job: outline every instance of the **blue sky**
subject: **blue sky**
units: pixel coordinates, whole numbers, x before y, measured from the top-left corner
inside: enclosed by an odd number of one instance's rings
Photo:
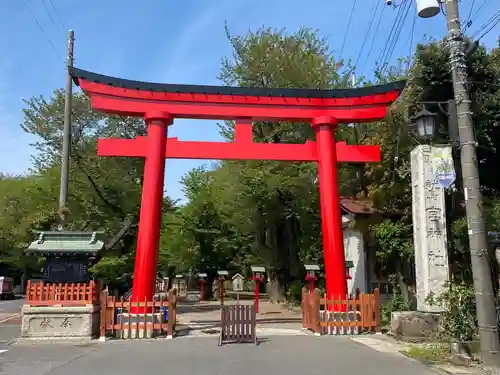
[[[134,1],[130,0],[4,0],[0,14],[0,50],[4,51],[0,60],[0,138],[3,142],[0,152],[0,173],[25,174],[29,167],[32,150],[29,144],[35,140],[23,132],[19,125],[22,121],[22,99],[42,94],[49,95],[54,89],[65,86],[65,67],[62,57],[66,52],[66,28],[75,29],[75,66],[108,75],[147,81],[194,84],[216,84],[222,57],[231,55],[231,48],[225,37],[224,22],[228,23],[231,32],[237,34],[256,29],[262,25],[294,31],[303,26],[318,29],[322,36],[327,37],[334,53],[340,51],[353,2],[334,0],[185,0],[181,1],[153,0]],[[379,12],[386,0],[358,0],[342,56],[357,59],[376,1],[382,2]],[[220,141],[215,122],[195,120],[177,120],[168,133],[183,140]],[[372,40],[374,25],[360,60],[360,68],[366,64],[365,73],[370,70],[385,44],[397,12],[389,7],[384,13],[380,28],[374,40],[370,58],[366,61],[366,55]],[[189,160],[167,160],[166,177],[167,194],[176,199],[184,198],[178,180],[191,169],[206,162]],[[430,19],[416,19],[413,44],[423,41],[424,35],[439,38],[445,34],[445,17],[441,15]],[[475,0],[475,10],[488,1],[479,15],[472,20],[471,32],[481,26],[500,6],[496,0]],[[408,17],[392,57],[408,56],[413,14]],[[500,32],[499,26],[482,40],[489,47],[493,47]],[[463,18],[467,18],[473,0],[461,0],[460,5]]]

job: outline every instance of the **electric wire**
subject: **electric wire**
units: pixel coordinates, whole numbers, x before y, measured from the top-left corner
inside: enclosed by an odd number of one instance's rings
[[[415,28],[417,16],[417,12],[415,11],[411,29],[410,34],[410,43],[408,57],[407,66],[407,70],[409,71],[411,66],[413,54],[413,41]]]
[[[467,20],[462,28],[462,32],[464,32],[468,29],[473,25],[474,21],[482,12],[483,11],[490,0],[484,0],[483,2],[475,12],[471,16],[475,2],[475,0],[473,0],[473,3],[470,10],[468,19]]]
[[[494,23],[495,24],[492,24],[490,28],[478,37],[478,41],[482,39],[485,36],[491,32],[500,22],[500,17],[498,17]]]
[[[389,63],[391,58],[393,54],[398,41],[399,41],[401,34],[402,31],[405,25],[410,10],[412,5],[412,1],[407,1],[405,5],[406,5],[406,8],[403,8],[404,15],[400,18],[399,23],[396,30],[397,30],[394,38],[393,39],[392,44],[388,52],[388,55],[386,59],[385,64],[386,65]]]
[[[365,69],[374,46],[375,40],[377,36],[378,31],[380,27],[381,23],[386,7],[383,7],[379,17],[375,31],[371,42],[369,48],[363,67],[362,71],[366,70]]]
[[[344,49],[348,34],[349,30],[352,20],[352,18],[356,4],[357,0],[354,0],[353,3],[350,14],[348,22],[347,27],[343,40],[339,56],[342,56],[343,50]]]
[[[382,64],[385,60],[390,43],[391,44],[394,37],[395,29],[402,15],[402,13],[403,7],[399,6],[398,11],[394,20],[386,41],[384,46],[375,63],[375,65],[379,67],[379,68],[383,66],[383,64]],[[409,1],[407,0],[403,0],[404,2]]]
[[[497,11],[497,12],[483,23],[483,24],[471,35],[476,36],[489,27],[496,19],[500,15],[500,11]]]
[[[475,5],[476,0],[473,0],[471,5],[467,19],[467,21],[470,21],[471,20],[471,16]]]
[[[462,29],[462,33],[464,33],[472,24],[472,17],[471,19],[472,14],[475,4],[476,0],[473,0],[471,6],[469,10],[469,13],[467,17],[463,23]]]
[[[481,12],[485,9],[485,7],[489,2],[491,0],[484,0],[480,7],[477,10],[472,16],[471,21],[479,16]]]
[[[53,10],[55,17],[58,21],[64,31],[68,30],[65,25],[63,21],[62,23],[62,18],[60,17],[56,8],[54,5],[52,0],[48,0]]]
[[[357,57],[355,61],[354,68],[357,68],[358,64],[359,61],[363,51],[372,27],[375,17],[376,14],[380,5],[381,4],[382,4],[380,0],[374,0],[375,2],[372,8],[371,13],[371,17],[369,23],[368,28],[366,32],[359,52]]]
[[[495,28],[495,27],[499,22],[500,24],[500,11],[498,11],[490,18],[472,34],[472,38],[475,38],[476,40],[480,40]]]
[[[48,43],[49,43],[56,54],[62,61],[64,61],[63,57],[55,46],[51,39],[45,30],[32,11],[27,2],[27,0],[24,0],[23,3],[35,22],[38,26],[42,33],[45,37]]]
[[[407,0],[401,8],[402,9],[402,16],[398,18],[394,34],[381,65],[381,73],[387,68],[401,34],[401,32],[404,26],[409,13],[410,7],[411,9],[412,2]]]
[[[40,0],[44,8],[56,29],[59,35],[63,40],[65,39],[62,33],[61,32],[61,27],[56,21],[52,15],[52,13],[47,6],[44,0]]]
[[[385,66],[389,63],[392,56],[396,47],[397,43],[400,39],[401,33],[406,23],[407,18],[408,20],[408,15],[412,5],[412,1],[408,1],[406,4],[406,8],[404,8],[404,14],[400,20],[398,26],[397,25],[397,30],[391,46],[389,50],[387,58],[385,62]]]

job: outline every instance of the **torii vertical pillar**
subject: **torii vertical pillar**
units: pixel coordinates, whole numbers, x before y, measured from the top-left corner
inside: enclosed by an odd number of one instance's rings
[[[137,241],[134,279],[131,302],[144,302],[145,299],[150,300],[154,293],[159,241],[161,225],[165,166],[165,152],[168,126],[172,124],[173,118],[170,114],[163,112],[149,112],[144,115],[147,126],[147,138],[148,146],[145,158],[140,215]],[[131,313],[140,313],[147,312],[145,308],[139,308],[132,306]]]
[[[326,290],[327,298],[332,298],[345,297],[347,293],[347,287],[342,225],[341,220],[341,212],[339,191],[338,186],[336,146],[334,138],[334,130],[338,123],[337,119],[328,116],[315,118],[311,124],[316,133],[316,137],[318,161],[319,188],[320,194],[320,208],[321,212],[326,286]]]

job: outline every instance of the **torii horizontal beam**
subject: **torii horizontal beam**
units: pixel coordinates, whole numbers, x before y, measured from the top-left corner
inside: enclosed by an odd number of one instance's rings
[[[243,160],[265,160],[311,162],[318,161],[316,142],[310,141],[304,144],[276,144],[256,143],[242,148],[238,142],[216,142],[180,141],[175,137],[166,139],[166,147],[165,158],[170,159]],[[145,157],[148,145],[147,137],[138,137],[134,139],[98,139],[98,156]],[[338,163],[350,162],[355,163],[373,163],[380,162],[380,146],[362,146],[348,145],[344,142],[336,142],[337,159]]]
[[[252,139],[252,130],[251,123],[242,120],[235,125],[235,138],[233,142],[212,142],[190,141],[180,141],[175,137],[166,139],[166,145],[165,158],[170,159],[243,160],[264,160],[310,162],[318,161],[316,142],[310,140],[303,144],[283,144],[255,143]],[[148,139],[142,136],[134,139],[111,138],[98,140],[98,155],[103,156],[145,157],[147,153]],[[344,142],[336,142],[337,163],[349,162],[354,163],[376,163],[381,161],[379,146],[356,145],[348,145]]]

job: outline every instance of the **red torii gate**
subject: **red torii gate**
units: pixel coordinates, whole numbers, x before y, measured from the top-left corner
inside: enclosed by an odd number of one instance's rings
[[[405,81],[363,88],[334,90],[249,88],[149,83],[120,79],[73,68],[70,72],[75,82],[90,97],[93,109],[112,114],[143,117],[147,123],[148,131],[147,136],[133,139],[98,139],[98,155],[106,156],[144,157],[145,161],[139,226],[132,294],[132,299],[142,301],[151,298],[154,292],[160,230],[164,180],[165,158],[218,159],[251,160],[318,161],[320,198],[326,281],[326,292],[329,297],[345,296],[347,292],[345,262],[336,163],[341,162],[380,162],[380,146],[356,146],[334,141],[334,130],[338,123],[369,122],[384,119],[388,106],[395,101],[405,86]],[[180,141],[176,138],[167,138],[168,127],[177,118],[235,120],[235,137],[233,142],[212,142]],[[269,144],[252,142],[252,121],[286,121],[311,123],[316,133],[316,142],[308,141],[304,144]]]

